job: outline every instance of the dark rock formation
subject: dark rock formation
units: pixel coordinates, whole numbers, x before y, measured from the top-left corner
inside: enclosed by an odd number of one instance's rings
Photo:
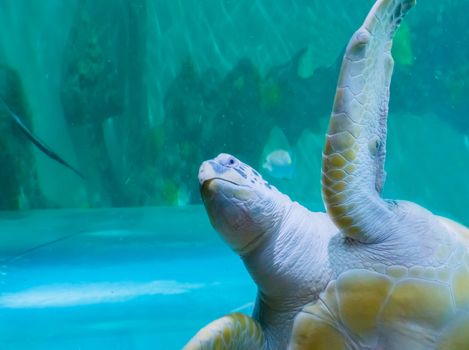
[[[5,110],[0,109],[0,132],[2,136],[0,140],[0,186],[2,193],[0,197],[0,210],[12,210],[40,208],[44,203],[44,199],[39,188],[38,179],[31,143],[24,135]],[[12,111],[21,117],[23,122],[32,131],[32,121],[25,95],[23,89],[20,77],[14,69],[4,65],[0,65],[0,96]]]

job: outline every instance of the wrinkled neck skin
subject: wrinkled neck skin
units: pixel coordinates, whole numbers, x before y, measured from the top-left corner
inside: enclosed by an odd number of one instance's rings
[[[294,317],[303,306],[317,297],[320,291],[324,289],[333,274],[327,262],[328,247],[332,236],[336,234],[337,230],[325,213],[315,213],[311,212],[299,204],[291,201],[288,197],[282,194],[278,201],[277,209],[270,232],[266,232],[255,248],[246,254],[241,256],[246,267],[258,286],[258,293],[255,310],[253,315],[262,325],[269,343],[267,349],[286,349],[290,335]]]

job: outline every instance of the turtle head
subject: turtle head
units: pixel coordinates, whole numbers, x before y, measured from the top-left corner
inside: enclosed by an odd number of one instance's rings
[[[199,171],[199,179],[202,197],[211,222],[214,227],[231,247],[241,255],[247,254],[257,246],[265,235],[274,230],[276,225],[280,218],[279,211],[287,201],[281,199],[288,198],[266,182],[257,171],[228,154],[220,154],[216,158],[203,162]]]

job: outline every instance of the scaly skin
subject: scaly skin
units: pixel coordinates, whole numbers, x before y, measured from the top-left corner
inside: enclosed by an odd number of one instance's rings
[[[370,248],[384,266],[372,265],[360,270],[350,261],[348,270],[340,272],[332,279],[319,299],[304,308],[295,321],[290,349],[300,350],[313,349],[456,349],[469,345],[469,337],[460,330],[465,327],[469,330],[469,262],[467,229],[447,219],[439,217],[412,203],[381,200],[380,193],[385,180],[384,165],[389,92],[393,63],[391,52],[393,35],[405,14],[416,2],[412,0],[381,0],[376,3],[362,26],[353,36],[346,50],[323,156],[323,195],[328,214],[344,235],[350,238],[352,245],[358,245],[363,253]],[[406,252],[406,245],[417,248]]]
[[[415,265],[409,268],[402,264],[380,267],[376,266],[372,269],[348,269],[330,282],[318,301],[308,304],[296,317],[289,349],[294,350],[321,349],[333,350],[342,349],[395,349],[404,350],[445,349],[449,350],[466,349],[462,345],[469,346],[469,335],[460,331],[469,327],[469,256],[466,249],[454,244],[455,251],[447,262],[437,267],[430,266],[425,262],[421,265]]]
[[[257,321],[246,315],[239,313],[234,313],[214,321],[197,333],[194,337],[184,348],[184,350],[197,350],[206,349],[215,350],[238,349],[264,349],[265,341],[261,327]]]
[[[393,63],[390,53],[393,35],[400,21],[415,2],[410,0],[378,0],[362,26],[352,38],[346,51],[324,152],[323,173],[323,194],[328,214],[311,212],[270,186],[256,171],[230,155],[224,154],[203,163],[199,172],[203,200],[212,224],[232,248],[239,254],[258,287],[256,310],[252,317],[231,315],[211,323],[192,339],[190,350],[214,349],[291,350],[351,350],[374,349],[399,350],[469,350],[469,230],[451,220],[437,216],[414,203],[399,201],[385,201],[379,196],[385,179],[384,170],[387,112]]]
[[[346,235],[363,242],[375,242],[382,233],[382,227],[394,220],[393,205],[381,199],[380,194],[385,179],[384,166],[386,143],[386,123],[388,111],[389,91],[393,66],[393,60],[391,54],[392,38],[400,22],[409,9],[415,4],[415,0],[400,1],[396,0],[385,0],[376,2],[362,26],[353,36],[348,45],[342,66],[323,156],[322,183],[323,187],[323,196],[328,213],[335,223]]]
[[[212,224],[231,248],[240,255],[245,265],[258,287],[258,293],[255,311],[250,323],[258,323],[264,335],[265,342],[260,349],[271,350],[285,349],[288,343],[294,318],[304,305],[312,301],[312,295],[316,295],[324,289],[332,274],[326,263],[329,240],[337,233],[337,229],[325,213],[314,213],[294,202],[265,181],[254,169],[227,154],[221,154],[214,159],[204,162],[200,168],[199,175],[202,197]],[[216,338],[226,331],[233,335],[233,322],[215,321],[207,326],[190,341],[192,349],[212,349],[206,344],[214,344],[215,340],[206,335],[211,334]],[[252,342],[252,338],[258,340],[257,335],[243,331],[239,336],[230,338],[232,343],[224,349],[246,349],[238,343]]]

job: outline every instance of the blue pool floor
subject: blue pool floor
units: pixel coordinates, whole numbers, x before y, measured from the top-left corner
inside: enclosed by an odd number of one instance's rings
[[[251,312],[256,289],[238,257],[224,244],[210,225],[202,206],[181,208],[162,208],[54,211],[39,211],[23,213],[0,213],[0,342],[2,350],[43,349],[180,349],[197,330],[211,320],[233,311]]]

